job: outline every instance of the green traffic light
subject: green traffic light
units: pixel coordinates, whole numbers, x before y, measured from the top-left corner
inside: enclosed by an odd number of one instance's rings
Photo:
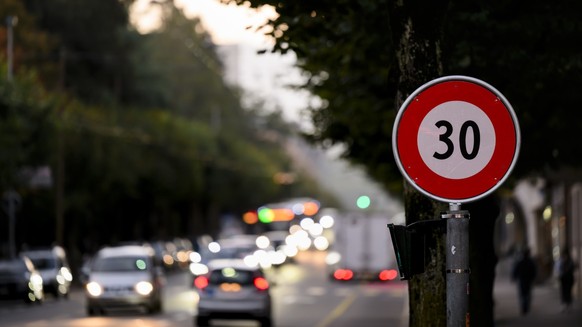
[[[358,198],[356,203],[358,208],[363,209],[365,209],[369,207],[371,203],[371,201],[369,197],[364,195],[359,197]]]
[[[258,219],[263,223],[271,223],[274,219],[274,211],[268,208],[262,207],[258,209]]]

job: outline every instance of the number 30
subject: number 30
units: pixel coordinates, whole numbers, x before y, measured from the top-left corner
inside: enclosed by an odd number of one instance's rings
[[[478,125],[473,120],[468,120],[461,125],[459,137],[459,145],[462,156],[469,161],[473,159],[478,155],[480,144],[480,134]],[[450,138],[453,132],[453,127],[449,121],[441,120],[435,123],[438,128],[445,127],[445,132],[439,135],[439,141],[445,143],[447,147],[446,151],[443,153],[434,152],[433,157],[440,160],[448,159],[454,153],[454,145]],[[473,133],[473,149],[469,153],[467,149],[466,138],[469,127]]]

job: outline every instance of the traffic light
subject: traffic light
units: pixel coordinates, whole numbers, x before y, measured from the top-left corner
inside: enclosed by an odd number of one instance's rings
[[[262,207],[258,209],[258,219],[263,223],[269,223],[273,221],[274,219],[274,213],[272,209],[266,207]]]
[[[252,211],[249,211],[243,214],[243,221],[248,224],[256,224],[258,221],[258,216],[256,212]]]
[[[371,203],[371,200],[369,196],[363,195],[357,198],[356,204],[359,209],[365,209],[369,207]]]
[[[445,219],[431,220],[419,221],[407,226],[388,224],[400,274],[400,280],[408,280],[414,275],[419,274],[424,272],[426,265],[430,259],[430,254],[429,250],[433,245],[434,241],[432,238],[433,232],[444,233],[446,229]]]

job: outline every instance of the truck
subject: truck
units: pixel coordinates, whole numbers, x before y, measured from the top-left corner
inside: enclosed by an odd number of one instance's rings
[[[398,267],[389,230],[387,226],[391,221],[390,216],[384,213],[368,212],[346,212],[336,214],[334,218],[333,233],[333,241],[326,257],[327,270],[331,280],[338,281],[364,280],[369,281],[390,281],[398,278]]]

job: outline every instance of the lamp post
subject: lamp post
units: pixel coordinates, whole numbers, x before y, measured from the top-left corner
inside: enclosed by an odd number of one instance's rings
[[[13,27],[17,25],[18,19],[16,16],[6,16],[7,34],[7,80],[11,82],[13,75]]]
[[[15,191],[11,189],[11,190],[5,192],[2,197],[2,203],[4,211],[7,213],[9,220],[9,245],[9,254],[10,258],[14,258],[16,256],[15,233],[15,217],[17,208],[20,206],[21,198],[19,194]]]

